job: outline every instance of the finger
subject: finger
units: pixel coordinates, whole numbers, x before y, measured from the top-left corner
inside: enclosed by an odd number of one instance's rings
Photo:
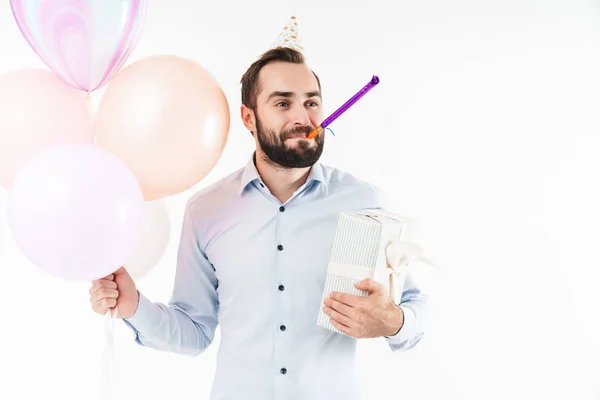
[[[117,287],[118,287],[116,282],[107,280],[101,280],[98,284],[98,289],[102,288],[111,289],[117,289]]]
[[[355,287],[360,290],[364,290],[369,292],[370,293],[376,293],[384,291],[384,286],[381,284],[370,278],[367,278],[355,284]]]
[[[110,299],[114,299],[118,298],[118,291],[114,289],[100,288],[102,289],[99,289],[91,295],[91,300],[94,301],[98,301],[104,298]]]
[[[112,298],[104,298],[96,302],[97,309],[103,314],[106,313],[107,309],[110,308],[114,308],[117,304],[117,300]]]
[[[100,281],[98,280],[94,280],[89,290],[89,294],[92,295],[100,286]]]
[[[95,282],[108,281],[114,281],[115,277],[114,273],[109,275],[108,275],[104,277],[93,281],[95,284]]]
[[[108,308],[107,302],[103,301],[91,301],[93,311],[99,314],[104,315],[106,312]]]
[[[357,337],[353,330],[349,327],[336,321],[336,320],[331,319],[331,324],[335,327],[340,331],[345,334],[352,337]]]
[[[353,319],[356,310],[352,307],[338,301],[337,300],[329,299],[326,303],[326,305],[343,315],[351,319]]]
[[[334,320],[348,327],[355,327],[357,323],[347,316],[344,315],[329,307],[325,306],[323,309],[324,313],[331,317]]]
[[[356,296],[341,292],[333,292],[330,294],[330,298],[351,307],[355,307],[359,305],[363,301],[363,297]]]
[[[92,307],[93,311],[101,315],[105,315],[107,310],[108,310],[108,307],[104,307],[101,305],[97,303],[93,303],[95,304]]]
[[[117,289],[117,285],[116,282],[110,280],[106,280],[102,279],[103,280],[98,280],[94,281],[89,291],[90,296],[91,295],[98,290],[102,288],[115,289]]]
[[[106,277],[95,280],[92,281],[92,286],[96,285],[100,283],[110,281],[114,281],[115,277],[114,274],[111,274],[107,276]]]

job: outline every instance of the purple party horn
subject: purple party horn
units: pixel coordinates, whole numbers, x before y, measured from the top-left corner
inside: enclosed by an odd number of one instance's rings
[[[327,118],[316,128],[306,137],[313,138],[319,134],[329,125],[334,121],[347,110],[376,85],[381,81],[378,76],[374,75],[368,84],[366,85],[353,96],[333,113]]]

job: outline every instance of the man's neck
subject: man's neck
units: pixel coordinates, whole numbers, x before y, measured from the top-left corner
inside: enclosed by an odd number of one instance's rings
[[[274,196],[279,199],[281,203],[285,203],[293,194],[299,188],[306,182],[311,169],[311,167],[303,168],[285,168],[273,163],[262,153],[256,152],[255,159],[255,164],[258,172],[263,182]]]

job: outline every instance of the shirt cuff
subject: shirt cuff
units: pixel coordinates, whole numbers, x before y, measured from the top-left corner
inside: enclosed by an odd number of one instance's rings
[[[399,345],[409,341],[413,338],[416,333],[416,324],[417,326],[416,316],[415,312],[409,307],[401,305],[404,315],[404,319],[402,327],[395,335],[391,336],[385,336],[389,343]]]
[[[139,292],[139,299],[138,306],[135,312],[131,317],[123,318],[124,323],[125,322],[135,330],[142,333],[148,332],[154,329],[158,324],[161,318],[161,314],[156,305],[143,295],[143,294]]]

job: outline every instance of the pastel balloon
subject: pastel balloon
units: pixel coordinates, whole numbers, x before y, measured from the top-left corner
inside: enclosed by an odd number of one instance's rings
[[[169,215],[165,203],[161,200],[146,202],[144,207],[145,215],[145,222],[141,238],[136,248],[131,256],[124,266],[133,279],[136,281],[143,279],[157,266],[163,256],[170,239],[170,231],[171,227]]]
[[[93,123],[86,100],[81,92],[67,85],[51,72],[43,69],[22,69],[0,75],[0,185],[10,188],[19,169],[30,159],[40,151],[52,146],[71,143],[86,144],[94,144]]]
[[[144,23],[147,0],[9,0],[16,23],[25,39],[45,64],[67,83],[78,89],[90,92],[99,88],[109,82],[113,75],[120,70],[136,46]]]
[[[208,174],[221,156],[229,131],[230,116],[228,102],[220,86],[213,76],[199,64],[181,57],[164,55],[145,58],[129,65],[115,76],[104,92],[97,110],[95,130],[97,145],[109,150],[125,161],[137,177],[146,201],[155,200],[184,191],[196,184]]]
[[[30,161],[19,173],[8,198],[8,218],[10,230],[19,248],[27,258],[40,268],[52,275],[69,280],[89,281],[101,278],[115,271],[128,260],[140,239],[144,221],[144,206],[142,193],[135,177],[125,164],[112,154],[92,145],[60,145],[43,151]]]

